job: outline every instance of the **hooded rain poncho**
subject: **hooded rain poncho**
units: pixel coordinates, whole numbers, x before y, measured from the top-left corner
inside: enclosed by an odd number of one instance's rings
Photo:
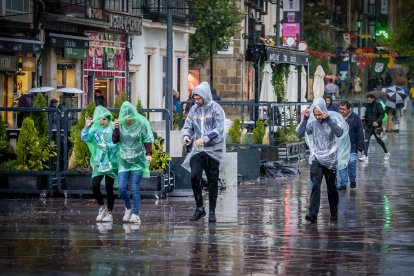
[[[150,177],[149,163],[146,159],[146,151],[144,143],[153,143],[154,141],[153,133],[150,125],[148,121],[144,116],[140,115],[134,106],[129,102],[127,101],[122,104],[119,115],[120,127],[120,136],[119,167],[119,172],[132,171],[142,175],[144,177]],[[125,122],[129,119],[133,120],[130,126]]]
[[[118,167],[116,155],[119,147],[112,142],[112,134],[114,127],[112,120],[112,113],[103,106],[97,106],[94,111],[93,118],[93,123],[88,133],[87,145],[91,153],[90,164],[93,170],[92,177],[103,175],[108,175],[114,178],[116,177],[116,172]],[[109,121],[107,126],[101,126],[100,121],[108,116]]]
[[[310,164],[314,157],[324,166],[332,169],[336,169],[340,170],[346,168],[349,162],[351,145],[348,133],[349,129],[348,125],[340,113],[332,111],[328,111],[324,99],[320,98],[316,98],[310,108],[310,116],[306,125],[305,140],[310,149]],[[328,120],[332,120],[333,123],[342,130],[342,136],[337,137],[329,124],[325,121],[321,123],[316,119],[313,112],[314,108],[318,108],[323,112],[328,112]]]
[[[203,151],[219,162],[225,150],[224,131],[225,114],[221,106],[212,99],[212,95],[209,84],[207,82],[203,82],[193,89],[192,95],[197,95],[203,98],[204,103],[201,107],[195,104],[190,110],[181,132],[182,139],[187,136],[194,141],[201,138],[205,141],[204,145],[200,147],[193,147],[190,153],[188,153],[182,165],[185,168],[190,171],[189,163],[192,156]]]

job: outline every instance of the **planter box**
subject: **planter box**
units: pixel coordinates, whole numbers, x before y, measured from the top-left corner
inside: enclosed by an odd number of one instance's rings
[[[250,148],[248,149],[236,149],[228,152],[237,152],[237,171],[238,175],[241,175],[244,180],[256,180],[260,175],[260,170],[261,152],[259,148]]]
[[[47,180],[45,176],[39,175],[20,175],[17,174],[13,175],[9,175],[7,176],[8,184],[9,189],[36,190],[46,190],[47,188]]]
[[[284,159],[289,160],[294,158],[298,158],[305,153],[305,142],[298,142],[294,143],[290,143],[285,145],[278,146],[278,155],[279,159]]]
[[[90,190],[90,192],[92,188],[91,179],[91,173],[80,173],[80,172],[77,174],[68,174],[64,176],[65,181],[64,182],[63,186],[63,190]]]

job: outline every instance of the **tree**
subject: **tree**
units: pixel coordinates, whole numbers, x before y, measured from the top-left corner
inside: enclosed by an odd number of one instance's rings
[[[31,114],[30,112],[30,117],[33,121],[35,125],[35,127],[38,131],[39,135],[46,141],[43,142],[47,142],[45,137],[47,137],[48,133],[48,116],[47,112],[32,112]],[[36,108],[46,108],[47,106],[46,99],[43,95],[42,93],[38,93],[35,98],[34,100],[33,107]]]
[[[192,26],[196,28],[196,32],[190,36],[190,44],[189,49],[190,55],[193,64],[199,64],[204,62],[209,56],[211,61],[212,61],[212,55],[216,53],[231,42],[231,39],[237,31],[241,31],[241,23],[245,15],[239,11],[235,0],[194,0],[194,22]],[[212,62],[210,63],[210,73],[212,73]]]
[[[413,14],[414,6],[414,1],[410,0],[403,0],[399,3],[401,5],[399,10],[402,11],[401,17],[398,20],[399,24],[395,31],[391,41],[391,47],[396,51],[402,56],[406,57],[406,63],[412,71],[414,68],[414,27],[414,18]]]

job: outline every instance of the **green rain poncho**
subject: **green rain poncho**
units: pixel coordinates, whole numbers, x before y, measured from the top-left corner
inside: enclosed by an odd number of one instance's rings
[[[118,166],[116,155],[118,151],[118,145],[113,144],[112,139],[112,134],[114,127],[112,120],[112,115],[109,110],[102,106],[96,106],[93,117],[93,123],[87,134],[87,138],[86,142],[91,154],[90,164],[93,170],[92,177],[103,175],[108,175],[115,178]],[[110,118],[107,126],[103,126],[100,124],[100,120],[106,117]]]
[[[148,121],[144,116],[140,115],[134,106],[129,102],[127,101],[122,104],[119,115],[120,127],[120,134],[119,167],[119,172],[132,171],[142,175],[144,177],[150,177],[149,163],[146,159],[146,151],[144,143],[153,143],[154,141],[152,130]],[[128,126],[126,122],[128,119],[132,119],[132,124]]]

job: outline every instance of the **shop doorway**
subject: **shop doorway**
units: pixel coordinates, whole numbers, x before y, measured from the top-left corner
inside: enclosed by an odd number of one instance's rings
[[[94,81],[94,98],[96,102],[96,96],[98,95],[98,91],[103,98],[102,99],[104,103],[104,106],[108,107],[112,107],[114,106],[115,96],[114,81],[112,78],[108,79],[99,78],[95,78]]]

